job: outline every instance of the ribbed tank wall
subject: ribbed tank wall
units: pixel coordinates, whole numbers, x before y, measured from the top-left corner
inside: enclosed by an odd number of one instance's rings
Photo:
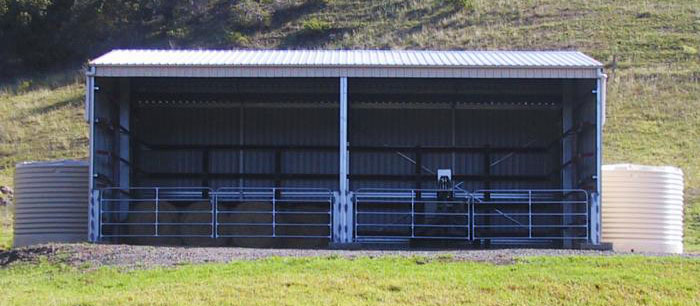
[[[14,181],[15,185],[14,246],[18,247],[51,242],[75,242],[87,240],[88,206],[89,197],[88,186],[88,163],[80,161],[56,161],[48,162],[22,163],[17,165]]]
[[[657,167],[622,164],[603,166],[602,185],[602,240],[608,242],[612,242],[615,250],[620,251],[631,251],[673,253],[683,253],[683,174],[680,169],[671,167]]]

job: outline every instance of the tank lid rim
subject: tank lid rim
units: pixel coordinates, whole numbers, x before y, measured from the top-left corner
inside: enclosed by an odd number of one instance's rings
[[[87,161],[81,160],[52,160],[48,161],[29,161],[21,162],[16,164],[16,168],[22,168],[43,167],[69,167],[84,166],[88,166]]]
[[[643,165],[627,163],[622,163],[620,164],[613,164],[603,165],[602,168],[604,170],[621,170],[636,171],[659,172],[664,172],[668,173],[670,172],[677,173],[682,175],[683,173],[682,169],[672,166],[657,166]]]

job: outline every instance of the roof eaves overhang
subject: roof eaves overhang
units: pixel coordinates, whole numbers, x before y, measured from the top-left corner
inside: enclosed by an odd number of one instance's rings
[[[368,77],[401,78],[597,78],[602,65],[596,66],[453,66],[389,65],[382,66],[370,65],[317,65],[313,66],[301,65],[125,65],[91,64],[95,69],[95,75],[99,77]]]

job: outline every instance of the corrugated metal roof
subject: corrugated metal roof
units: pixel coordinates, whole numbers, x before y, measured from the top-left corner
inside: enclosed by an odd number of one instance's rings
[[[402,50],[114,50],[90,62],[91,66],[99,67],[114,66],[180,67],[185,66],[210,67],[302,67],[310,68],[319,67],[378,67],[466,68],[601,68],[603,64],[578,51],[454,51]]]

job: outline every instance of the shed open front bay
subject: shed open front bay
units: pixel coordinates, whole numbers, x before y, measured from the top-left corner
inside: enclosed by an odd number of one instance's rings
[[[599,241],[600,142],[604,100],[604,77],[600,63],[578,52],[417,51],[196,51],[115,50],[93,61],[88,74],[87,115],[91,125],[91,239],[95,241],[232,245],[315,246],[361,242],[482,243],[519,243],[571,247]]]

